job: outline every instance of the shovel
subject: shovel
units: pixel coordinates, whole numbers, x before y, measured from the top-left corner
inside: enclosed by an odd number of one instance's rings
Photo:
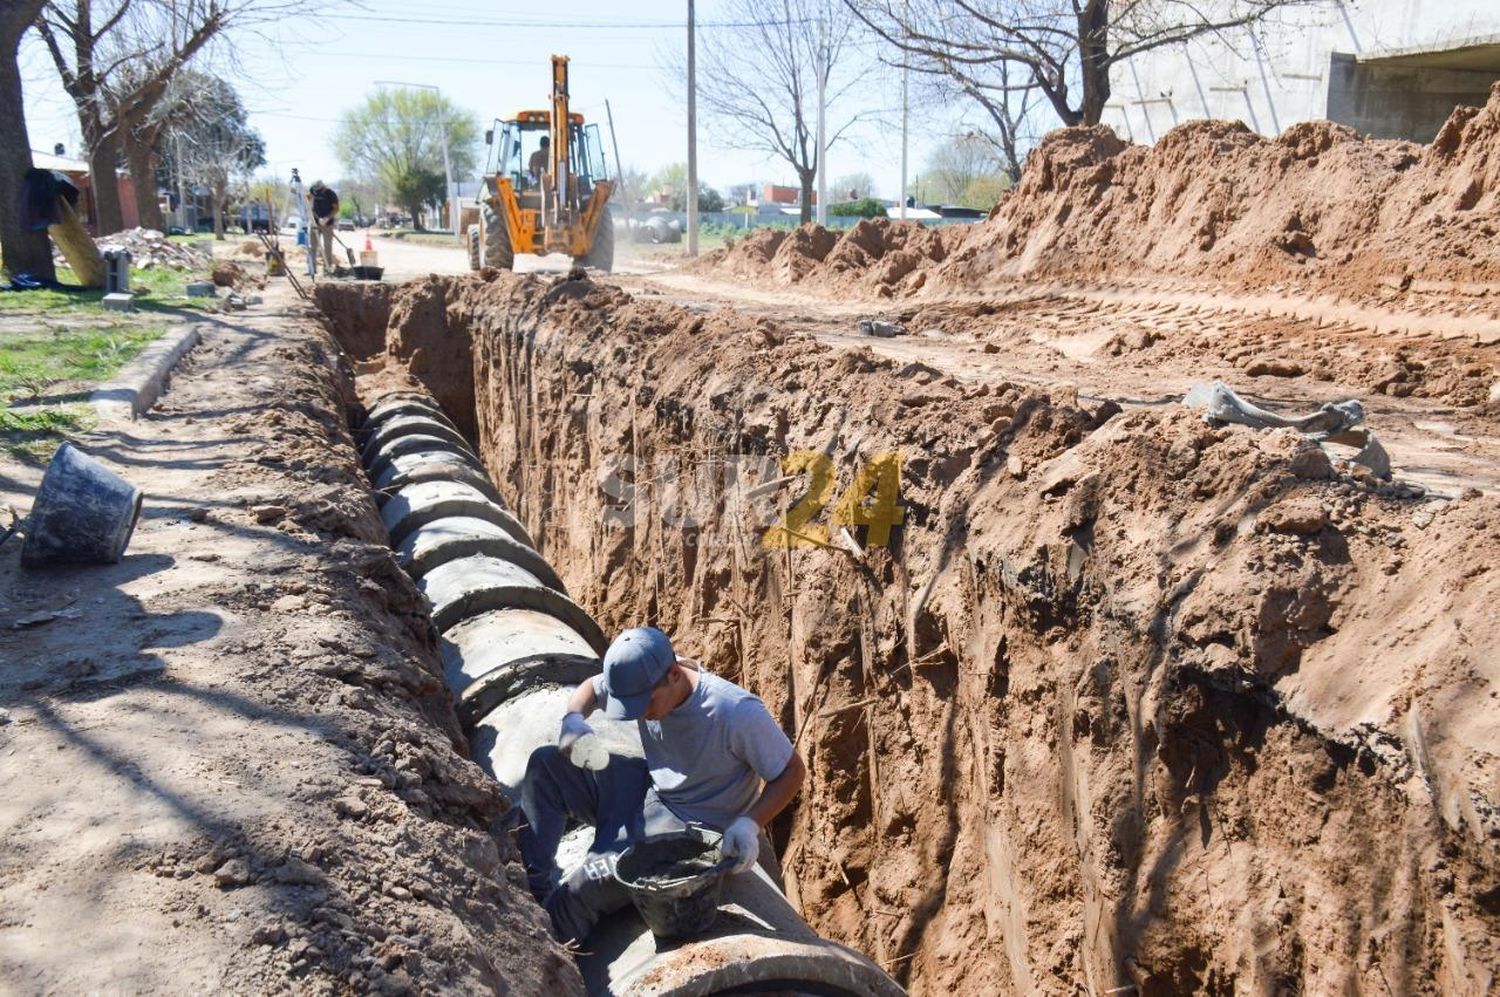
[[[353,268],[356,264],[356,260],[354,251],[344,243],[337,235],[335,230],[330,227],[330,232],[335,240],[345,251],[347,259],[348,265]]]

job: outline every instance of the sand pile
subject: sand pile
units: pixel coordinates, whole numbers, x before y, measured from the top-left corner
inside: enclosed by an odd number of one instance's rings
[[[1239,122],[1196,121],[1174,128],[1153,146],[1129,145],[1104,126],[1053,131],[1030,155],[1021,181],[984,222],[969,228],[950,226],[931,231],[881,220],[860,225],[819,252],[829,234],[804,227],[807,252],[784,261],[788,239],[752,238],[705,264],[743,276],[822,287],[843,293],[905,294],[926,286],[965,292],[1019,277],[1085,278],[1162,274],[1229,279],[1254,286],[1293,283],[1358,296],[1407,289],[1416,281],[1449,285],[1500,279],[1500,91],[1498,83],[1484,108],[1458,107],[1430,146],[1363,138],[1348,128],[1327,122],[1300,122],[1273,140],[1257,135]],[[781,245],[768,267],[762,259],[777,240]]]
[[[911,293],[922,287],[927,279],[925,268],[943,261],[962,233],[957,228],[929,229],[915,223],[880,218],[863,220],[843,233],[808,224],[792,231],[761,229],[730,248],[706,255],[699,268],[760,280],[768,278],[781,285],[808,285],[839,291],[852,289],[882,297]]]

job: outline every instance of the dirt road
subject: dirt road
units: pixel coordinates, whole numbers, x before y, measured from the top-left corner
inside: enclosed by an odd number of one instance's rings
[[[469,269],[468,252],[459,246],[438,246],[387,237],[371,236],[372,247],[378,252],[386,281],[395,283],[433,274],[452,275],[467,273]],[[571,260],[563,256],[538,257],[523,253],[516,260],[516,272],[555,275],[566,274],[572,265]],[[615,272],[624,275],[638,275],[663,270],[662,264],[644,257],[636,258],[631,252],[632,247],[620,246]]]
[[[1211,294],[1199,287],[1167,280],[1109,288],[1019,283],[1009,294],[941,295],[898,302],[839,298],[815,291],[717,279],[712,273],[676,270],[643,276],[622,275],[617,282],[629,289],[696,307],[729,308],[774,319],[833,346],[867,348],[879,355],[923,363],[968,382],[1008,382],[1076,389],[1082,398],[1150,408],[1176,404],[1194,384],[1220,379],[1257,404],[1288,413],[1307,412],[1326,402],[1355,397],[1365,403],[1370,427],[1389,451],[1402,476],[1450,498],[1468,487],[1500,492],[1500,440],[1491,419],[1456,403],[1500,395],[1500,348],[1486,331],[1494,321],[1441,311],[1349,304],[1291,294]],[[867,316],[901,323],[910,334],[882,339],[862,334],[855,324]],[[1432,398],[1415,393],[1430,382]]]

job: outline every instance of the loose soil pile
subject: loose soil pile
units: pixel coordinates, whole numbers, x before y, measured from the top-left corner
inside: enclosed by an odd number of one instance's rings
[[[1017,277],[1095,280],[1160,274],[1232,280],[1255,286],[1290,284],[1330,289],[1347,296],[1380,295],[1428,286],[1467,293],[1500,280],[1500,88],[1497,84],[1484,108],[1458,107],[1430,146],[1363,138],[1346,127],[1325,122],[1304,122],[1269,140],[1237,122],[1196,121],[1174,128],[1152,147],[1128,144],[1104,126],[1054,131],[1029,157],[1021,181],[980,225],[926,231],[913,223],[868,220],[841,236],[808,226],[791,236],[764,231],[707,258],[704,266],[740,277],[884,296],[910,294],[924,288],[969,294]]]
[[[572,591],[608,628],[655,623],[715,672],[754,688],[795,735],[812,775],[793,814],[777,828],[791,894],[817,930],[860,947],[919,993],[1112,990],[1485,992],[1500,961],[1500,778],[1496,599],[1500,501],[1475,496],[1438,504],[1336,465],[1296,434],[1210,427],[1182,408],[1122,412],[1018,385],[965,385],[925,365],[829,348],[763,320],[654,305],[584,281],[502,279],[435,279],[394,295],[389,360],[458,405],[470,389],[485,462]],[[796,451],[828,456],[833,500],[877,454],[901,453],[904,521],[884,548],[861,525],[800,550],[766,548],[765,529],[817,485],[778,459]],[[818,232],[752,241],[767,267]],[[828,260],[875,254],[863,235]]]
[[[79,445],[146,490],[144,515],[120,564],[23,572],[17,541],[0,548],[0,835],[0,992],[579,993],[583,984],[571,959],[552,941],[508,837],[492,828],[508,807],[495,785],[472,763],[450,703],[422,597],[395,562],[347,430],[353,383],[333,344],[314,324],[254,313],[211,325],[149,417],[86,436]],[[0,466],[0,502],[28,508],[40,469]],[[295,301],[280,283],[278,306]]]

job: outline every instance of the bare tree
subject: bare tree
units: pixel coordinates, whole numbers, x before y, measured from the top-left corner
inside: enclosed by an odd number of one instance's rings
[[[1036,112],[1042,95],[1023,68],[1004,62],[993,67],[994,86],[984,87],[955,75],[941,63],[922,59],[909,53],[898,53],[907,60],[904,64],[917,73],[931,104],[944,107],[967,102],[984,117],[981,124],[969,124],[967,113],[963,118],[970,129],[965,135],[986,143],[1011,183],[1019,181],[1025,156],[1036,139]]]
[[[19,195],[26,171],[32,167],[29,137],[25,119],[21,77],[17,57],[20,40],[39,14],[45,0],[16,0],[0,6],[0,256],[11,273],[28,273],[37,278],[51,280],[56,278],[48,233],[33,231],[22,223],[19,208]]]
[[[37,25],[64,86],[75,105],[89,159],[100,233],[116,232],[123,224],[115,170],[123,151],[136,179],[138,207],[145,205],[147,218],[160,221],[155,202],[151,113],[166,94],[171,79],[217,38],[233,27],[252,25],[291,7],[293,0],[49,0]]]
[[[822,73],[829,118],[838,122],[827,129],[829,146],[842,137],[864,114],[834,113],[860,80],[851,68],[853,49],[849,42],[854,19],[839,5],[809,0],[732,0],[720,10],[725,25],[703,34],[698,65],[698,99],[730,146],[766,152],[786,162],[797,174],[801,189],[801,221],[810,221],[818,162],[816,134],[819,78]]]
[[[240,97],[228,82],[205,73],[188,71],[177,81],[193,97],[178,104],[178,111],[163,127],[170,130],[171,146],[180,159],[175,165],[189,181],[208,189],[213,211],[213,230],[217,239],[224,239],[224,217],[235,194],[246,186],[253,171],[265,164],[264,143],[258,132],[248,126],[248,117]]]
[[[887,42],[914,58],[913,67],[937,67],[976,100],[997,99],[1022,87],[1036,87],[1065,126],[1097,124],[1110,97],[1110,69],[1135,55],[1207,34],[1252,25],[1280,8],[1319,3],[1324,0],[843,0],[853,13]]]

